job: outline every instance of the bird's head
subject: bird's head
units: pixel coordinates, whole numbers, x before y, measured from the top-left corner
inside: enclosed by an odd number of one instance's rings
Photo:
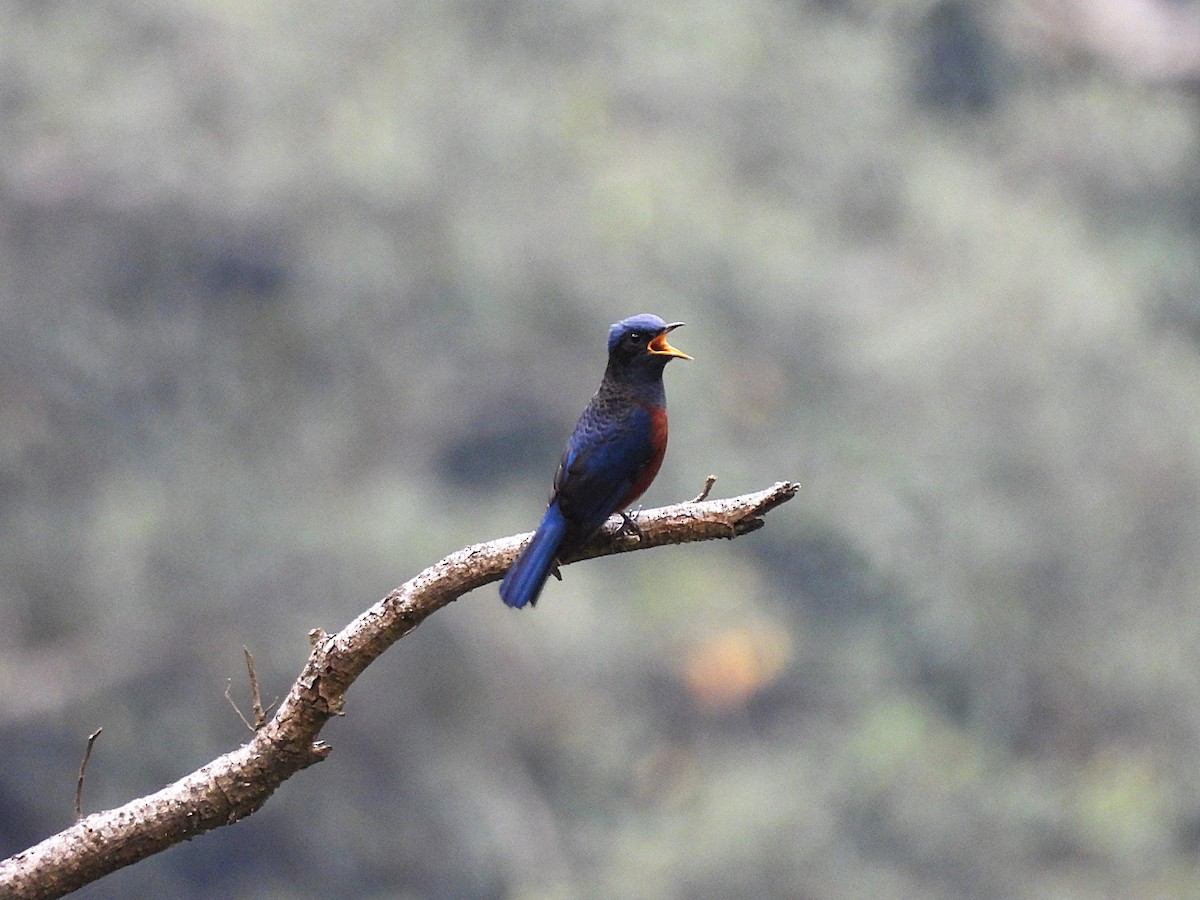
[[[673,358],[692,359],[689,355],[670,345],[667,341],[667,334],[685,323],[679,322],[669,324],[659,317],[651,314],[641,314],[623,320],[610,326],[608,341],[609,365],[619,370],[630,372],[644,372],[654,375],[660,375],[665,364]]]

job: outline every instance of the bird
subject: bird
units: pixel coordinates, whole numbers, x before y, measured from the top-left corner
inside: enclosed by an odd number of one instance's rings
[[[601,384],[580,417],[567,443],[554,478],[549,502],[537,530],[504,576],[498,591],[505,604],[513,608],[535,605],[550,574],[557,574],[558,564],[591,537],[613,513],[621,513],[624,528],[637,528],[625,511],[650,485],[662,464],[667,444],[668,426],[663,375],[666,364],[673,359],[693,359],[667,342],[667,335],[685,323],[668,323],[656,315],[644,313],[621,320],[610,327],[607,340],[608,362]]]

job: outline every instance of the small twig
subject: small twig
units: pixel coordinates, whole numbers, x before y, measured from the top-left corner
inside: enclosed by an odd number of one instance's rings
[[[267,721],[266,710],[262,707],[260,689],[253,656],[246,646],[243,647],[251,691],[252,707],[254,715],[254,731],[260,729]]]
[[[229,677],[224,694],[226,699],[239,718],[248,729],[253,732],[256,729],[244,715],[231,695],[232,679]]]
[[[83,818],[82,809],[82,794],[86,770],[95,742],[103,729],[99,727],[88,737],[84,754],[79,769],[75,794],[75,813],[77,822]]]
[[[268,721],[267,710],[262,706],[260,689],[253,656],[245,645],[243,648],[251,691],[251,700],[254,719],[253,724],[247,719],[231,696],[232,679],[227,679],[227,686],[224,693],[225,697],[243,723],[250,731],[259,731]],[[272,701],[270,707],[274,706],[276,701]]]
[[[708,496],[717,479],[717,475],[709,475],[706,479],[704,486],[701,493],[690,502],[697,503],[704,501]]]

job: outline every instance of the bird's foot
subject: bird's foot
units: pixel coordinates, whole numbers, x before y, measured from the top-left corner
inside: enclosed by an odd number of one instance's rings
[[[622,519],[622,524],[616,532],[614,536],[619,536],[623,534],[627,534],[638,537],[639,543],[643,537],[643,533],[640,527],[632,516],[623,511],[618,511]]]

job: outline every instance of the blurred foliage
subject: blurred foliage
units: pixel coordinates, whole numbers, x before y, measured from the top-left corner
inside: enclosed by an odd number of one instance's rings
[[[684,547],[573,566],[532,614],[512,614],[486,589],[442,612],[371,667],[328,732],[334,755],[284,786],[260,814],[85,888],[80,897],[1005,897],[1188,896],[1200,893],[1199,691],[1200,489],[1200,166],[1194,91],[1182,82],[1142,80],[1038,27],[1043,4],[921,0],[667,5],[527,2],[285,4],[109,1],[7,5],[0,10],[0,626],[0,850],[10,853],[71,822],[74,777],[88,732],[103,724],[84,795],[89,810],[117,804],[182,775],[245,738],[222,694],[228,678],[243,697],[242,644],[255,651],[266,696],[283,691],[305,658],[309,628],[334,629],[425,565],[462,545],[534,526],[565,434],[600,377],[607,324],[640,310],[690,322],[677,342],[697,359],[669,369],[673,446],[648,504],[693,496],[711,471],[727,495],[795,477],[805,489],[764,532],[727,546]]]

